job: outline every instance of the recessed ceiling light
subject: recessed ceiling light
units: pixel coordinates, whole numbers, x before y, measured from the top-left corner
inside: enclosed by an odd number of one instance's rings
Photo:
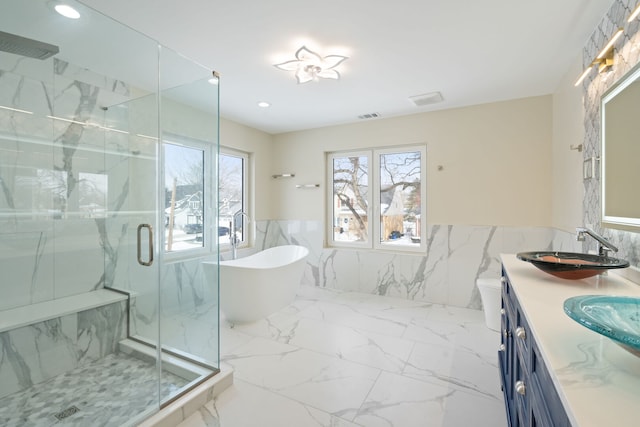
[[[70,6],[65,4],[57,4],[53,7],[55,8],[56,12],[65,17],[72,19],[78,19],[80,18],[80,14],[77,10]]]
[[[270,103],[269,103],[265,101],[260,101],[259,103],[258,101],[258,106],[263,108],[267,108],[270,107]]]

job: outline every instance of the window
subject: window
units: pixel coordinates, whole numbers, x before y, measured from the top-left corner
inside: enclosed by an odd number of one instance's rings
[[[221,148],[218,162],[219,168],[218,172],[219,184],[219,218],[218,231],[219,241],[221,245],[229,245],[230,241],[230,234],[233,228],[232,223],[234,219],[234,214],[240,211],[246,212],[247,206],[246,200],[247,196],[247,174],[249,159],[249,155],[246,153],[226,148]],[[245,232],[247,223],[244,216],[238,215],[235,219],[236,223],[234,224],[239,246],[248,245],[249,235]]]
[[[332,226],[329,231],[329,240],[332,246],[397,249],[417,251],[425,249],[426,223],[425,213],[426,147],[422,146],[414,146],[353,152],[331,153],[328,157],[329,176],[331,177],[329,210]]]
[[[229,245],[234,214],[239,211],[246,211],[249,154],[221,147],[218,159],[218,198],[219,220],[217,226],[211,222],[214,215],[208,215],[213,201],[206,197],[209,191],[209,183],[214,181],[210,166],[214,163],[212,144],[174,135],[163,143],[164,156],[165,208],[165,234],[164,245],[165,251],[170,257],[178,253],[182,254],[212,250],[216,236],[221,246]],[[249,236],[246,217],[236,216],[235,230],[240,247],[248,244]],[[217,232],[217,236],[208,234],[211,229],[213,234]]]
[[[163,143],[164,157],[164,175],[165,189],[164,193],[165,233],[164,246],[166,253],[183,253],[187,251],[204,250],[212,245],[208,241],[206,230],[210,229],[210,220],[207,214],[207,206],[212,202],[205,199],[210,173],[211,148],[210,144],[176,136]]]

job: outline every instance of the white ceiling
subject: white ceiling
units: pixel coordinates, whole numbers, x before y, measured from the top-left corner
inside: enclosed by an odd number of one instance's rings
[[[394,2],[377,0],[230,0],[224,1],[202,0],[82,0],[86,4],[151,37],[194,60],[221,73],[220,111],[224,117],[272,134],[359,121],[357,116],[373,112],[389,117],[552,93],[572,63],[581,56],[584,44],[613,2],[609,0],[438,0],[399,0]],[[298,85],[292,73],[276,69],[273,64],[294,58],[294,52],[304,44],[321,55],[344,54],[350,58],[339,66],[342,77],[340,81],[324,80]],[[435,105],[416,107],[408,97],[440,90],[445,101]],[[257,101],[271,102],[269,109],[258,108]]]

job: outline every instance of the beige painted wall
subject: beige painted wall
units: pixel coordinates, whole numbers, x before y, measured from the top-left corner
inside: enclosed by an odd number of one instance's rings
[[[510,226],[551,226],[552,174],[551,159],[552,137],[552,97],[549,95],[448,110],[424,113],[401,117],[374,120],[361,123],[275,135],[271,170],[255,177],[257,181],[268,180],[272,173],[295,172],[296,178],[289,180],[272,181],[273,199],[279,202],[271,208],[272,219],[325,220],[325,152],[360,148],[427,143],[427,223],[432,224],[497,225]],[[321,183],[321,189],[301,190],[295,188],[295,184],[312,184]],[[437,171],[438,164],[443,166],[443,171]]]
[[[582,211],[584,192],[582,177],[583,154],[569,148],[573,145],[584,144],[584,111],[582,89],[573,85],[575,81],[582,71],[581,54],[573,62],[553,95],[553,140],[552,159],[553,163],[552,198],[552,227],[575,233],[575,227],[582,225],[583,217]]]
[[[271,219],[276,215],[275,210],[278,204],[273,192],[272,181],[265,177],[270,177],[272,158],[272,139],[271,135],[226,119],[220,118],[220,145],[250,153],[251,157],[251,162],[249,182],[255,181],[249,192],[249,214],[252,219],[259,220]]]

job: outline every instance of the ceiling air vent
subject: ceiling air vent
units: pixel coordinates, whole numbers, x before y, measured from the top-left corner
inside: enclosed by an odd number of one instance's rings
[[[361,119],[370,119],[382,117],[380,113],[369,113],[367,114],[359,115],[358,118]]]
[[[409,100],[417,106],[421,106],[433,104],[443,101],[443,98],[440,92],[434,92],[430,93],[419,95],[409,97]]]

